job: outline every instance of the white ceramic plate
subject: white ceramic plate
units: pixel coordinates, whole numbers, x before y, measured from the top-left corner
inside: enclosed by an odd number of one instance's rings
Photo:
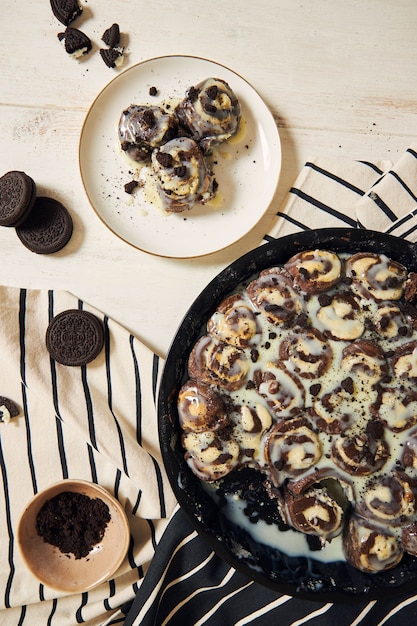
[[[271,113],[257,92],[240,76],[223,66],[208,60],[187,56],[165,56],[146,61],[131,67],[114,78],[98,95],[87,114],[81,133],[79,148],[79,161],[82,180],[91,205],[102,220],[113,233],[135,247],[149,253],[166,257],[187,258],[210,254],[236,242],[253,228],[266,211],[275,193],[281,166],[281,149],[278,131]],[[240,100],[242,113],[246,124],[245,133],[219,147],[213,173],[219,185],[221,201],[218,206],[196,205],[192,210],[177,214],[164,215],[157,206],[149,204],[140,188],[131,196],[124,191],[124,185],[132,179],[131,169],[118,149],[117,128],[121,112],[131,104],[155,104],[175,98],[184,98],[187,88],[211,76],[226,80]],[[149,90],[154,85],[158,90],[157,96],[149,96]]]

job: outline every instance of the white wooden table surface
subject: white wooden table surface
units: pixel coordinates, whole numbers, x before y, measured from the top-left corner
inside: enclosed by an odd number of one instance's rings
[[[24,170],[36,180],[39,194],[51,195],[62,201],[73,214],[75,230],[69,251],[49,256],[36,255],[23,248],[13,229],[0,228],[0,284],[24,287],[67,289],[116,319],[158,353],[165,355],[176,329],[191,302],[209,280],[240,255],[258,244],[304,162],[316,156],[359,159],[396,159],[417,137],[417,3],[413,0],[257,0],[230,0],[226,3],[179,0],[173,4],[126,0],[81,0],[85,12],[75,25],[88,34],[96,47],[81,63],[68,57],[56,38],[62,28],[52,14],[48,0],[1,0],[0,73],[0,175],[12,169]],[[114,22],[118,22],[127,44],[124,68],[156,56],[186,54],[210,59],[227,66],[242,76],[257,90],[272,111],[279,129],[282,146],[282,170],[276,196],[260,224],[244,239],[219,253],[191,260],[165,259],[142,252],[117,239],[95,215],[84,192],[78,165],[78,143],[83,120],[94,98],[117,73],[105,66],[98,53],[102,32]]]

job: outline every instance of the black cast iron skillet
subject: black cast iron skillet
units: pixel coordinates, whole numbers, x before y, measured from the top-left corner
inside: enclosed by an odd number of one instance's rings
[[[176,402],[178,390],[187,378],[187,360],[194,343],[205,330],[206,322],[219,303],[242,282],[266,268],[285,263],[291,256],[302,250],[319,248],[340,252],[354,253],[360,251],[383,253],[405,265],[410,270],[417,271],[417,247],[410,242],[388,235],[368,230],[339,228],[306,231],[278,239],[254,249],[238,259],[216,276],[203,290],[189,309],[174,339],[167,357],[160,388],[158,412],[159,420],[160,443],[167,473],[175,495],[196,530],[217,554],[238,570],[257,582],[282,593],[313,600],[332,602],[384,598],[389,594],[403,592],[417,583],[417,558],[405,555],[400,564],[390,571],[377,574],[362,573],[345,562],[322,563],[312,558],[289,557],[270,547],[257,543],[244,531],[228,521],[184,461],[184,452],[181,445]]]

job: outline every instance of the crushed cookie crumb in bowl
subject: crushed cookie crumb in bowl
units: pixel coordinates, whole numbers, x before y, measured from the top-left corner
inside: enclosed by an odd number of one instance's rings
[[[121,504],[105,489],[99,485],[83,480],[65,479],[48,487],[34,496],[26,505],[19,521],[17,537],[19,548],[25,564],[38,580],[47,586],[63,592],[75,593],[89,590],[112,577],[124,560],[129,543],[130,533],[126,514]]]

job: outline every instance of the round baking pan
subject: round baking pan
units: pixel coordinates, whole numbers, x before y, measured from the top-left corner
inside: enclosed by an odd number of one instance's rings
[[[313,551],[301,557],[288,556],[270,546],[257,542],[245,530],[235,525],[224,516],[221,509],[209,495],[198,478],[192,473],[184,459],[177,408],[177,396],[179,389],[187,378],[187,363],[189,354],[198,337],[205,333],[206,323],[218,304],[241,283],[269,267],[282,264],[299,251],[318,248],[340,252],[354,253],[359,251],[382,253],[403,264],[410,270],[417,271],[417,248],[413,243],[385,234],[362,229],[321,229],[302,232],[271,241],[245,254],[221,272],[203,289],[186,314],[171,345],[166,361],[160,388],[158,409],[160,442],[165,465],[173,491],[195,529],[217,554],[238,570],[257,582],[283,593],[318,601],[343,601],[375,599],[415,586],[417,579],[417,559],[405,554],[399,565],[389,571],[372,574],[363,573],[344,561],[322,562],[315,559]]]

